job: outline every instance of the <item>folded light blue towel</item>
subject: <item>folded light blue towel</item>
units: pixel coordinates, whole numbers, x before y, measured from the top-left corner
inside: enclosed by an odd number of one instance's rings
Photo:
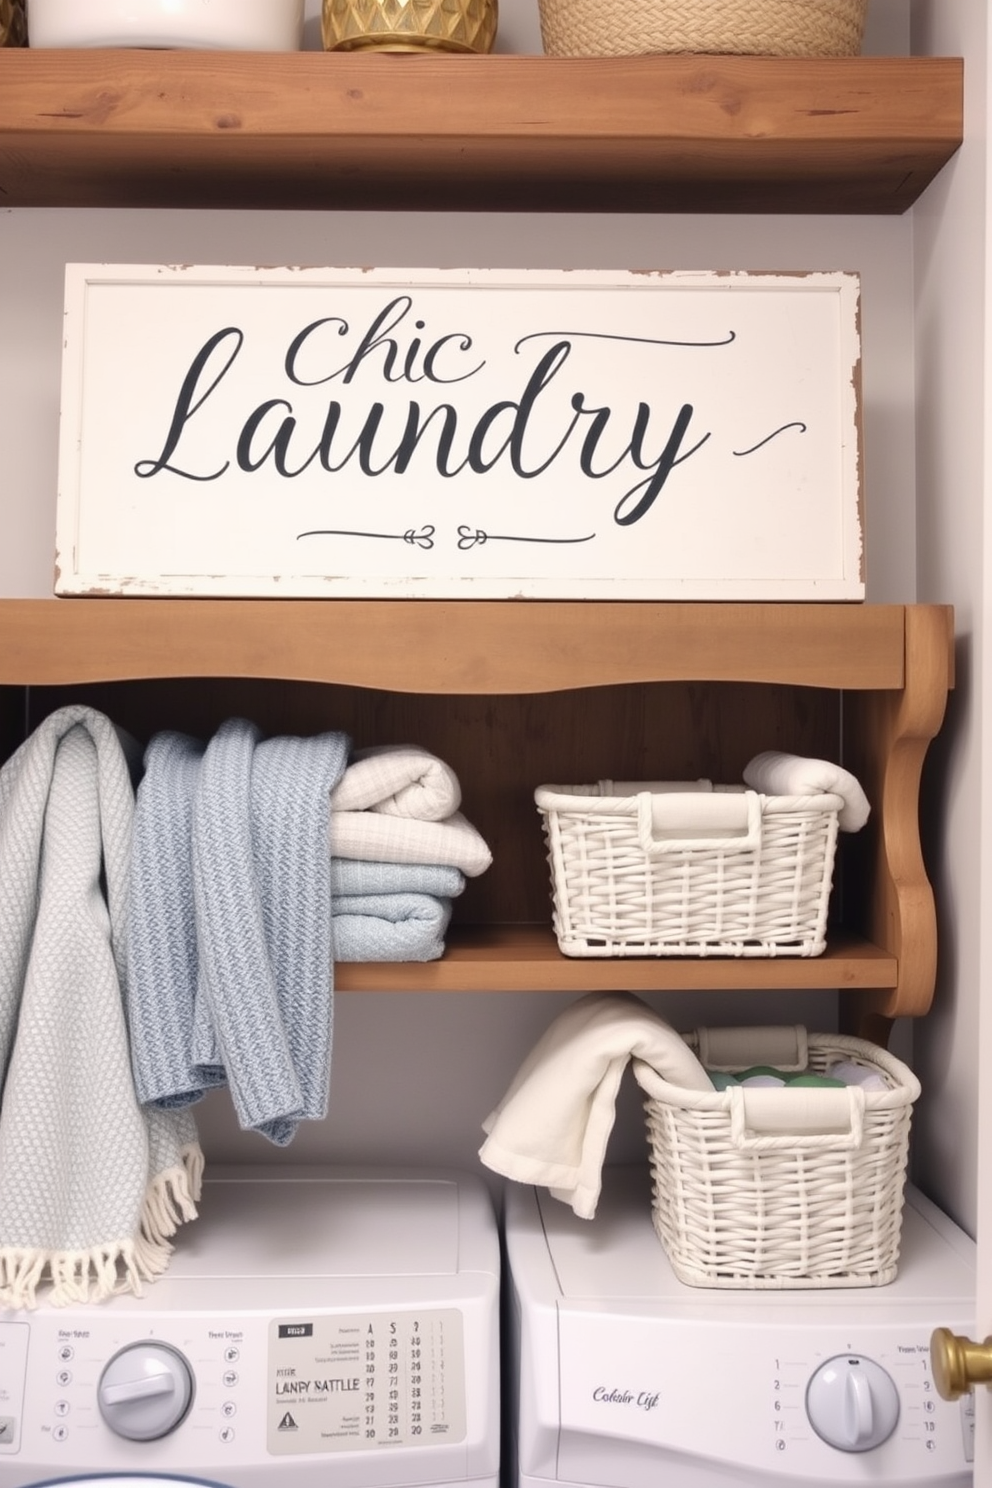
[[[349,740],[341,733],[262,740],[254,724],[234,718],[221,726],[208,745],[176,733],[157,734],[148,747],[137,803],[131,874],[129,1011],[135,1081],[141,1101],[169,1107],[199,1098],[208,1086],[226,1081],[242,1128],[256,1130],[278,1145],[288,1144],[302,1119],[321,1119],[326,1112],[330,1067],[333,980],[329,850],[330,793],[346,767]]]
[[[355,895],[340,897],[334,902],[333,927],[334,959],[340,962],[424,962],[441,958],[445,949],[444,936],[451,917],[451,901],[423,894],[394,893],[375,895]]]
[[[442,864],[380,862],[334,857],[331,863],[331,891],[336,902],[339,896],[377,894],[425,894],[440,898],[452,898],[462,894],[466,884],[466,877],[459,869]]]

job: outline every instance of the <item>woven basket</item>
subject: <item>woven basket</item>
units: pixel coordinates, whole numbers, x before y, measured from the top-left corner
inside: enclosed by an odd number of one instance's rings
[[[600,0],[538,0],[544,52],[550,56],[612,56],[653,53],[743,54],[798,57],[836,57],[857,55],[861,50],[868,0],[645,0],[638,6],[613,7]]]
[[[854,1085],[843,1089],[733,1088],[711,1094],[673,1087],[646,1066],[639,1066],[637,1079],[647,1094],[646,1109],[654,1192],[652,1211],[655,1228],[677,1277],[690,1286],[747,1289],[862,1287],[884,1285],[896,1278],[911,1112],[920,1084],[906,1065],[872,1044],[839,1035],[807,1035],[802,1028],[704,1030],[684,1036],[706,1068],[747,1068],[758,1062],[780,1068],[806,1068],[821,1074],[836,1060],[851,1061],[883,1076],[889,1089],[874,1094]]]
[[[834,794],[798,797],[766,796],[734,787],[705,792],[636,790],[620,796],[609,781],[587,786],[541,786],[534,792],[548,849],[554,904],[553,924],[561,952],[574,957],[674,956],[816,956],[824,951],[841,797]]]
[[[326,51],[380,51],[391,52],[488,53],[492,49],[498,29],[498,0],[322,0],[322,42]]]

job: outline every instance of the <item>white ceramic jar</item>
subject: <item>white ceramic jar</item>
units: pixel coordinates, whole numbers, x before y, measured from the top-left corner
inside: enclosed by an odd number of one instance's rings
[[[305,0],[27,0],[28,42],[32,48],[119,47],[145,47],[266,51],[295,51],[302,47]]]

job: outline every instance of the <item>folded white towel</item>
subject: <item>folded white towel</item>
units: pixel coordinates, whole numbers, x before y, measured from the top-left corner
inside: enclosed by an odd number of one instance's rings
[[[460,784],[454,772],[447,764],[425,749],[405,746],[381,746],[356,752],[331,797],[331,809],[338,811],[371,810],[385,814],[437,822],[451,816],[461,805]]]
[[[548,1187],[554,1196],[569,1204],[579,1218],[592,1218],[596,1211],[607,1144],[615,1119],[615,1103],[624,1070],[633,1055],[677,1086],[713,1094],[709,1075],[678,1033],[638,998],[628,993],[591,993],[578,1000],[554,1020],[523,1063],[500,1104],[482,1125],[488,1135],[479,1155],[485,1165],[511,1180]]]
[[[369,861],[432,864],[458,868],[469,877],[480,876],[492,863],[492,854],[482,835],[457,811],[443,821],[426,821],[362,810],[354,811],[332,810],[330,818],[330,845],[333,856]]]
[[[775,751],[766,751],[754,757],[744,770],[744,782],[758,792],[768,795],[797,796],[835,793],[843,798],[844,804],[838,815],[838,824],[841,830],[853,832],[864,826],[870,814],[870,805],[860,784],[853,774],[841,767],[828,761]]]

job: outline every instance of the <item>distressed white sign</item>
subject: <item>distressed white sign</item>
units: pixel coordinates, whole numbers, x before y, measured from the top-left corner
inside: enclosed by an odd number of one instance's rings
[[[55,589],[58,594],[505,597],[858,600],[864,597],[860,437],[859,281],[856,275],[203,267],[74,264],[67,267]]]

